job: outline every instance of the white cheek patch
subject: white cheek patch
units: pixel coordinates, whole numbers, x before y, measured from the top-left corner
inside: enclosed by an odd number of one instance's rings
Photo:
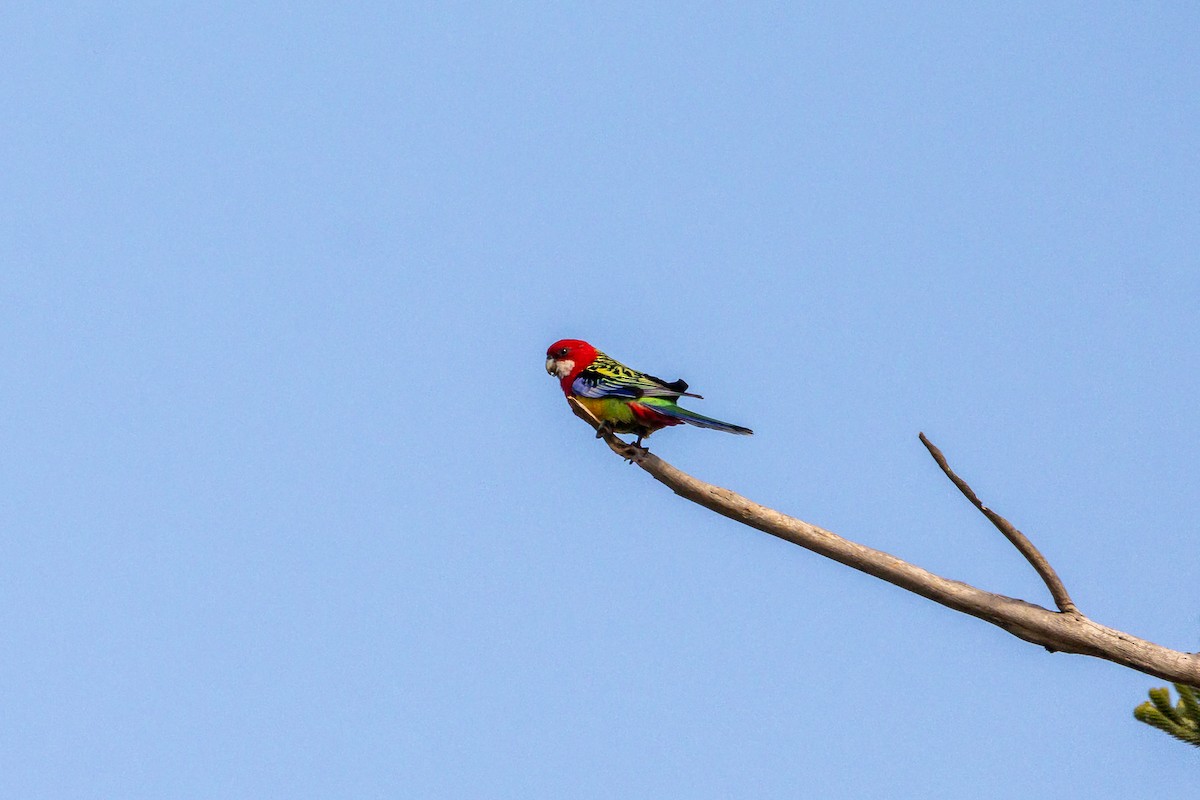
[[[572,360],[559,360],[556,364],[556,374],[560,379],[568,376],[573,370],[576,363]]]

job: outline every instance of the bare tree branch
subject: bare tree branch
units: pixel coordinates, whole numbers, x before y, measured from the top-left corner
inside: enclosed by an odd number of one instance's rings
[[[969,485],[950,468],[943,453],[921,432],[919,438],[944,473],[962,493],[1007,538],[1035,569],[1049,590],[1058,609],[1063,612],[1078,612],[1077,608],[1071,599],[1062,581],[1046,559],[1024,534],[1003,517],[984,505]]]
[[[1200,655],[1173,650],[1092,621],[1073,606],[1054,612],[1039,605],[987,591],[940,576],[881,551],[850,541],[832,532],[761,505],[727,489],[708,484],[681,471],[641,447],[627,443],[601,427],[598,421],[572,399],[571,404],[575,413],[590,424],[616,454],[636,464],[675,493],[728,518],[770,534],[960,612],[974,616],[999,627],[1017,637],[1050,650],[1092,656],[1177,683],[1200,687]]]

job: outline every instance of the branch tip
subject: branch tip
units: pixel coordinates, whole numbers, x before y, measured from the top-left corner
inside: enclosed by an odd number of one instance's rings
[[[984,505],[969,484],[952,470],[941,450],[935,445],[921,432],[919,438],[941,470],[970,502],[1008,539],[1037,572],[1050,592],[1059,611],[1076,614],[1080,613],[1077,607],[1071,599],[1063,583],[1047,560],[1025,535],[1001,515]]]

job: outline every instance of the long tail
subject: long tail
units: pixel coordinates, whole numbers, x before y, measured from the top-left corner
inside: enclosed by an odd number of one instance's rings
[[[699,427],[721,431],[739,435],[750,435],[754,432],[748,428],[732,424],[699,414],[674,404],[665,406],[653,405],[654,411],[664,416]]]

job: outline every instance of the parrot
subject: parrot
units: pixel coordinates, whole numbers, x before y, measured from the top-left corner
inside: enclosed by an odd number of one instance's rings
[[[636,446],[641,446],[644,438],[665,427],[686,423],[696,426],[741,435],[751,435],[753,430],[704,416],[679,406],[676,401],[680,396],[702,399],[700,395],[689,392],[687,383],[681,379],[671,382],[634,370],[615,360],[585,341],[574,339],[563,339],[552,344],[547,350],[545,368],[549,374],[559,379],[561,388],[568,400],[573,398],[602,424],[596,435],[601,437],[605,432],[637,434]]]

